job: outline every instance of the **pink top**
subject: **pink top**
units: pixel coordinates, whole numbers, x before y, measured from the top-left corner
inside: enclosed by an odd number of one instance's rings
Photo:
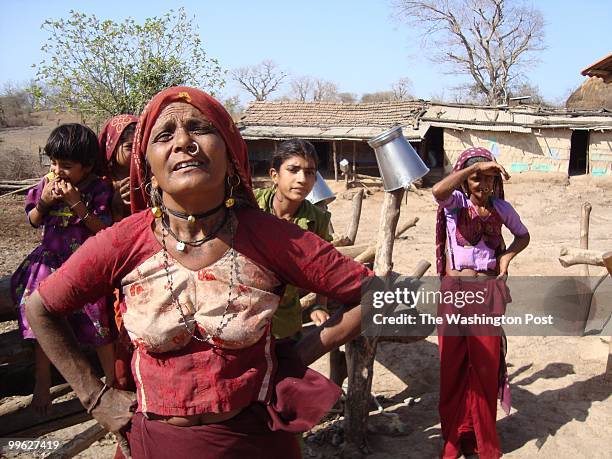
[[[463,192],[456,190],[445,200],[436,202],[444,209],[447,231],[447,257],[450,261],[452,270],[472,269],[478,271],[495,270],[497,266],[496,252],[499,248],[501,242],[501,224],[505,225],[514,236],[524,236],[529,232],[515,210],[506,200],[492,198],[493,210],[489,217],[483,218],[479,216],[473,204]],[[462,227],[465,221],[467,226],[474,226],[469,224],[470,220],[474,220],[480,228],[482,236],[476,233],[476,240],[472,240],[471,236],[465,237],[470,231]]]
[[[134,214],[91,238],[64,264],[40,286],[39,292],[47,309],[52,313],[64,314],[78,308],[91,299],[112,293],[114,287],[119,287],[123,295],[122,313],[125,325],[136,348],[132,362],[133,373],[136,379],[139,411],[171,416],[224,412],[244,407],[255,401],[269,401],[276,364],[273,338],[270,332],[270,319],[278,304],[278,294],[287,283],[325,295],[349,306],[360,303],[362,280],[374,274],[361,264],[339,254],[330,244],[290,223],[258,210],[245,208],[234,211],[237,221],[234,245],[238,273],[232,296],[230,312],[237,314],[216,340],[217,348],[191,338],[170,298],[163,263],[162,249],[151,228],[153,216],[147,211]],[[198,271],[189,270],[169,258],[175,293],[179,296],[190,329],[202,328],[214,334],[227,303],[230,257],[234,255],[230,250],[215,263]]]

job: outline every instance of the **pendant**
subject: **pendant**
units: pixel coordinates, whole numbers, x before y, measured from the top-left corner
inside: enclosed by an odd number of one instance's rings
[[[176,249],[181,252],[183,252],[185,249],[185,243],[182,241],[178,241],[176,245]]]
[[[187,219],[188,223],[192,224],[195,223],[196,220],[194,216],[193,215],[189,215]]]
[[[152,214],[156,217],[154,218],[159,218],[162,216],[162,212],[161,208],[157,207],[152,207],[151,210]]]

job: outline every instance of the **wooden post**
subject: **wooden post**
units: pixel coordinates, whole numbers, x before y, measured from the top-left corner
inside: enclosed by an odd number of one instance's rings
[[[581,218],[580,237],[580,248],[583,249],[588,250],[589,242],[589,229],[590,215],[592,208],[591,204],[589,202],[585,202],[582,206]],[[589,277],[589,266],[585,264],[582,269],[582,273],[585,277]]]
[[[336,145],[336,141],[333,141],[332,146],[333,159],[334,167],[334,178],[337,183],[338,180],[338,169],[337,158]]]
[[[100,424],[96,423],[77,435],[68,442],[57,449],[45,458],[48,459],[58,459],[71,458],[87,449],[95,442],[103,438],[107,432]]]
[[[12,330],[7,332],[0,334],[0,365],[15,364],[27,364],[34,361],[33,347],[24,340],[19,330]],[[3,378],[9,377],[7,375],[3,375]],[[4,379],[3,383],[8,382]]]
[[[612,335],[609,339],[609,350],[606,369],[605,379],[612,380]],[[609,275],[612,276],[612,251],[603,254],[602,257],[605,266],[608,271]]]
[[[348,376],[349,380],[347,397],[350,402],[345,405],[345,440],[344,457],[360,457],[368,453],[366,435],[373,374],[373,366],[378,338],[377,336],[359,336],[345,345],[348,365]],[[379,238],[377,242],[376,256],[374,264],[374,270],[377,276],[385,276],[389,274],[392,268],[392,254],[395,236],[395,231],[399,218],[401,202],[404,192],[403,188],[398,190],[385,193],[379,226]]]
[[[354,244],[359,226],[363,200],[364,193],[364,189],[359,189],[357,193],[353,196],[352,203],[352,218],[349,226],[346,233],[347,237],[351,242],[351,244]]]
[[[15,320],[17,319],[16,311],[15,306],[12,300],[12,296],[10,290],[10,276],[6,276],[1,278],[0,279],[0,321]]]
[[[564,247],[561,247],[560,252],[559,261],[563,267],[567,268],[568,267],[577,264],[587,264],[595,266],[604,266],[602,258],[603,253],[593,250],[588,250]]]
[[[2,421],[0,424],[0,436],[4,437],[9,436],[35,436],[40,433],[41,435],[62,428],[79,423],[92,417],[84,411],[83,406],[78,398],[72,398],[72,399],[52,404],[47,414],[42,417],[29,407],[15,406],[13,410],[6,413],[2,416]]]
[[[31,395],[19,397],[15,400],[12,400],[0,406],[0,417],[11,415],[26,410],[30,406],[33,396]],[[66,383],[51,387],[49,391],[52,400],[72,392],[71,387]]]
[[[355,180],[356,168],[356,143],[357,142],[353,141],[353,145],[352,166],[352,170],[353,180]]]

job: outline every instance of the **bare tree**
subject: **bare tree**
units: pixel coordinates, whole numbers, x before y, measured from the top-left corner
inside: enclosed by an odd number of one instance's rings
[[[402,78],[395,82],[392,86],[392,90],[394,99],[400,101],[412,99],[415,97],[411,93],[412,85],[412,81],[408,78]]]
[[[314,82],[313,97],[313,101],[334,101],[338,100],[338,89],[336,84],[328,80],[316,79]]]
[[[392,91],[379,91],[381,92],[367,93],[363,94],[361,98],[361,103],[373,103],[386,102],[396,100]]]
[[[313,89],[314,85],[312,78],[307,76],[303,76],[293,79],[291,82],[292,95],[295,100],[304,101],[309,100],[311,93]]]
[[[552,106],[552,103],[548,102],[541,93],[538,86],[527,81],[516,82],[510,89],[509,92],[509,97],[521,97],[530,96],[526,103],[531,104],[535,104],[545,106]]]
[[[543,18],[539,11],[525,5],[519,0],[395,0],[394,4],[399,9],[399,15],[408,22],[422,27],[422,38],[434,39],[437,51],[433,56],[437,61],[451,64],[454,70],[470,75],[478,91],[485,96],[488,103],[494,105],[507,102],[509,90],[514,80],[522,76],[521,69],[528,63],[533,61],[532,52],[543,49]]]
[[[287,74],[278,68],[275,63],[269,60],[266,60],[256,65],[248,66],[235,69],[231,72],[232,77],[248,92],[255,97],[256,101],[264,101],[273,92],[277,90],[280,84],[287,75]]]
[[[344,103],[356,103],[358,99],[356,94],[348,92],[343,92],[337,94],[339,100]]]
[[[239,96],[235,95],[230,97],[225,98],[222,102],[225,108],[234,120],[238,120],[241,116],[244,111],[244,108],[241,103]]]
[[[310,100],[315,101],[335,101],[339,100],[337,85],[334,82],[322,79],[309,77],[308,75],[296,78],[291,81],[291,87],[292,89],[290,97],[294,100],[306,101]]]

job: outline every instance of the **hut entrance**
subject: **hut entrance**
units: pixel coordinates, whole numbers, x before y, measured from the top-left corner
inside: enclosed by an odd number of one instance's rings
[[[443,128],[437,127],[430,127],[425,136],[425,142],[424,161],[430,169],[441,168],[444,166],[444,157],[443,134]]]
[[[321,173],[327,172],[331,163],[330,158],[331,146],[331,142],[319,141],[311,141],[316,150],[317,154],[319,160],[318,169]]]
[[[587,156],[588,152],[589,130],[574,130],[572,133],[571,138],[570,157],[568,175],[576,175],[585,174],[587,171]]]
[[[444,177],[444,162],[445,160],[443,134],[443,128],[439,127],[430,127],[427,131],[420,148],[419,151],[421,157],[430,170],[429,174],[424,177],[424,186],[431,186]]]

